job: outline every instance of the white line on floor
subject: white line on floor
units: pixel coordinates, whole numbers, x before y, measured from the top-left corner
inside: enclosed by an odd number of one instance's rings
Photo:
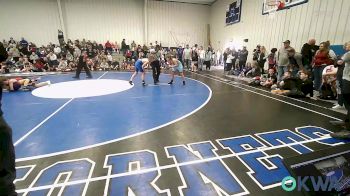
[[[183,119],[195,113],[206,105],[210,100],[212,96],[212,91],[210,87],[204,83],[200,81],[191,78],[185,77],[186,79],[198,82],[202,84],[208,89],[209,93],[207,100],[201,105],[197,108],[191,112],[174,120],[169,122],[150,129],[140,132],[130,135],[115,139],[114,139],[96,144],[81,147],[68,150],[60,151],[58,152],[41,155],[16,159],[16,162],[26,161],[36,159],[55,156],[57,155],[69,153],[87,149],[99,146],[104,145],[129,138],[141,135],[161,128],[174,123]],[[117,73],[119,72],[114,72]]]
[[[242,89],[249,92],[263,96],[277,101],[285,103],[289,105],[290,105],[306,110],[323,116],[339,121],[343,120],[320,112],[297,105],[283,100],[275,98],[275,97],[270,96],[260,93],[257,92],[252,90],[235,85],[229,82],[225,82],[218,79],[213,78],[202,74],[194,73],[194,74],[207,78],[223,83],[229,85],[234,86],[234,87]]]
[[[37,125],[28,132],[14,143],[14,146],[16,146],[29,136],[31,134],[37,130],[37,129],[51,118],[60,111],[71,102],[76,98],[72,98],[69,100],[60,107],[55,111],[47,117]],[[101,78],[106,74],[109,72],[107,71],[98,78],[97,79],[97,80]]]
[[[78,180],[72,181],[51,185],[40,186],[31,188],[17,190],[17,193],[22,193],[35,191],[55,188],[62,187],[84,183],[97,181],[120,177],[134,175],[168,169],[175,168],[188,165],[203,163],[211,161],[226,159],[253,153],[272,150],[297,145],[313,142],[316,142],[322,140],[332,138],[328,134],[320,138],[313,139],[297,142],[287,144],[283,144],[275,146],[259,148],[254,150],[246,151],[238,153],[231,153],[226,155],[216,156],[209,158],[200,159],[181,163],[177,163],[161,166],[145,169],[138,170],[110,175],[96,177],[82,180]]]

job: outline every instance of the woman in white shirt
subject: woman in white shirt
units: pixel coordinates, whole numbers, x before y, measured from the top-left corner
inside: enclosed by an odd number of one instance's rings
[[[230,72],[232,68],[232,64],[233,62],[234,56],[233,56],[231,51],[229,51],[227,56],[226,65],[226,70],[224,70]]]
[[[211,49],[208,47],[207,51],[205,53],[204,63],[206,66],[206,70],[210,70],[212,58],[213,55]]]
[[[199,59],[198,63],[199,69],[201,72],[203,69],[204,60],[205,56],[205,49],[204,51],[203,46],[201,46],[198,52],[199,53],[198,56],[199,54],[199,58],[198,61]]]

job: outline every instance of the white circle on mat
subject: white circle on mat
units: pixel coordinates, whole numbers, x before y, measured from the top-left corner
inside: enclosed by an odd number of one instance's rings
[[[51,85],[38,88],[32,91],[32,94],[35,96],[45,98],[79,98],[99,96],[111,94],[120,92],[125,91],[133,87],[133,85],[130,85],[128,81],[123,80],[107,79],[101,79],[97,80],[81,80],[65,82],[55,83],[51,84]]]

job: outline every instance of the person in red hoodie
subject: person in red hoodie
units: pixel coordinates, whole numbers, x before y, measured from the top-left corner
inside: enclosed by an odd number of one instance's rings
[[[109,51],[107,52],[112,52],[112,45],[109,41],[109,40],[105,43],[105,48],[106,52]]]
[[[320,45],[319,49],[316,53],[314,57],[312,65],[313,69],[314,79],[314,89],[320,92],[320,88],[322,83],[322,73],[324,68],[328,65],[334,64],[333,63],[333,61],[329,54],[329,49],[328,45],[324,42],[323,41]]]
[[[34,60],[34,62],[33,67],[36,68],[32,71],[37,72],[43,72],[44,70],[44,62],[43,64],[42,59],[36,59],[38,60]]]

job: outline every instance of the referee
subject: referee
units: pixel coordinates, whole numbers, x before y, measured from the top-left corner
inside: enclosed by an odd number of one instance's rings
[[[90,71],[87,65],[87,52],[85,51],[84,50],[79,58],[78,64],[77,66],[76,75],[72,78],[79,79],[80,79],[80,74],[83,67],[85,71],[88,79],[92,78],[91,72]]]
[[[16,177],[15,160],[15,156],[14,147],[12,139],[12,129],[8,125],[3,117],[3,113],[1,109],[2,89],[4,79],[0,77],[0,196],[16,196],[17,194],[15,191],[15,186],[13,182]],[[7,59],[8,55],[2,43],[0,43],[0,64]]]

